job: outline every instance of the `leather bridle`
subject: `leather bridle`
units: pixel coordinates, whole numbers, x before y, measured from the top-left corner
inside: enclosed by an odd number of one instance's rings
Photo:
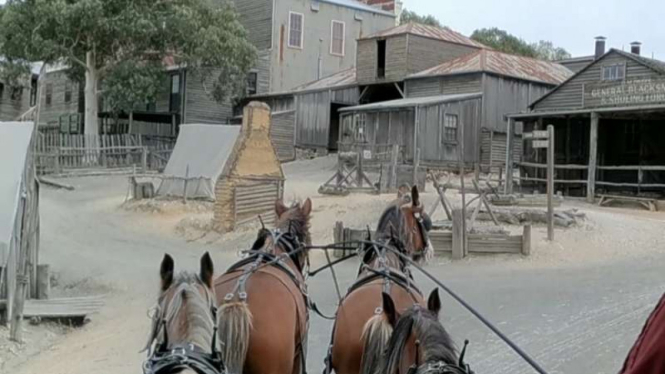
[[[169,339],[167,329],[167,325],[168,321],[165,315],[165,311],[161,311],[159,315],[154,317],[159,322],[159,326],[154,334],[155,340],[161,330],[163,334],[163,341],[152,349],[148,351],[148,358],[143,365],[143,374],[171,374],[178,373],[185,369],[190,369],[199,374],[226,374],[227,372],[220,353],[217,348],[217,311],[216,302],[213,300],[210,304],[210,310],[214,328],[212,336],[211,347],[211,351],[207,352],[203,349],[194,344],[189,343],[176,345],[169,349]]]

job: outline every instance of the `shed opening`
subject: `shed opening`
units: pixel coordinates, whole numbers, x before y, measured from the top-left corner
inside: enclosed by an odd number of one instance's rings
[[[386,40],[378,40],[377,43],[377,78],[385,78],[386,55]]]

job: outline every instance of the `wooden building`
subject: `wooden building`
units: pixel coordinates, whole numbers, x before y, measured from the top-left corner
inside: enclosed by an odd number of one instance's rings
[[[9,85],[5,82],[0,81],[0,121],[15,121],[31,109],[35,104],[36,87],[38,75],[33,73],[32,75],[20,80],[20,85],[15,87]]]
[[[662,195],[665,190],[665,150],[660,142],[665,134],[665,62],[641,57],[639,44],[633,44],[631,53],[612,48],[546,95],[532,103],[529,112],[509,115],[509,129],[522,122],[525,131],[542,130],[551,123],[555,129],[555,187],[572,195],[585,196],[592,202],[598,193],[606,192],[653,193]],[[519,163],[521,185],[544,189],[545,169],[545,153],[524,142],[523,163]],[[512,173],[508,173],[507,188],[512,189]],[[509,139],[509,144],[518,144],[513,139]]]
[[[372,144],[399,144],[403,146],[408,160],[414,159],[419,150],[419,162],[424,165],[445,168],[458,164],[460,143],[464,143],[464,162],[471,166],[479,164],[486,169],[503,167],[505,160],[505,144],[507,125],[504,115],[526,109],[529,103],[542,96],[572,74],[569,70],[558,64],[502,53],[487,49],[477,49],[465,55],[446,61],[439,65],[408,76],[403,83],[405,98],[341,109],[344,123],[340,140],[345,143],[358,138],[362,132],[362,141]]]
[[[214,75],[201,72],[195,74],[175,65],[167,58],[165,69],[165,83],[163,89],[159,91],[154,101],[137,107],[131,113],[112,114],[101,97],[99,134],[135,134],[173,137],[177,136],[177,126],[181,123],[190,123],[215,124],[232,116],[230,105],[221,104],[212,99],[204,88],[213,84]],[[42,129],[49,129],[56,132],[74,134],[82,134],[85,108],[83,83],[72,81],[67,75],[67,66],[59,66],[47,67],[40,100],[42,105],[39,124]]]

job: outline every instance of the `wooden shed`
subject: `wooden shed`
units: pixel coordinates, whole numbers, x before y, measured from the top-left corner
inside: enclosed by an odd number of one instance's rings
[[[460,153],[460,143],[464,142],[464,163],[471,165],[478,161],[477,138],[481,121],[482,93],[470,93],[472,94],[445,95],[417,98],[409,98],[356,106],[340,109],[342,128],[341,126],[340,144],[353,143],[364,143],[377,149],[381,147],[396,144],[400,146],[403,159],[412,164],[415,160],[424,166],[451,166],[458,165]]]
[[[284,190],[284,176],[278,156],[270,138],[271,118],[270,107],[264,103],[252,102],[244,110],[242,127],[229,157],[215,187],[216,202],[214,208],[214,226],[218,231],[227,232],[234,230],[237,226],[255,219],[260,215],[265,223],[274,222],[274,204],[277,199],[282,199]]]

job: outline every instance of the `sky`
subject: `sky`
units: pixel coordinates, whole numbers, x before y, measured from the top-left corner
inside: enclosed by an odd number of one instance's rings
[[[607,37],[607,47],[630,50],[630,43],[634,41],[642,42],[642,55],[665,60],[665,29],[663,15],[665,11],[665,0],[468,0],[402,0],[405,8],[420,14],[431,14],[440,20],[442,24],[468,36],[478,28],[498,27],[529,42],[548,40],[570,52],[574,56],[590,55],[594,53],[594,38],[599,35]]]

